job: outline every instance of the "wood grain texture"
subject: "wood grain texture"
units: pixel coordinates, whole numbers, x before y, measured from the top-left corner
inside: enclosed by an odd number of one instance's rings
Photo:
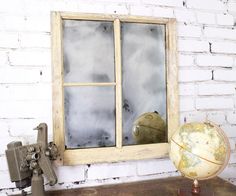
[[[80,149],[66,150],[64,153],[64,165],[71,165],[84,164],[91,163],[110,162],[114,162],[130,160],[148,159],[155,158],[166,157],[168,156],[167,151],[168,153],[168,145],[167,143],[163,143],[161,144],[149,144],[143,145],[125,146],[121,148],[113,147],[84,149]]]
[[[69,82],[63,84],[64,87],[81,86],[114,86],[117,84],[113,82],[109,83],[79,83],[73,82],[75,83],[67,83]]]
[[[168,141],[169,141],[173,133],[178,129],[179,125],[179,105],[178,84],[178,78],[177,51],[177,47],[176,34],[177,36],[176,29],[176,20],[174,19],[170,19],[168,23],[166,25],[166,33],[167,31],[166,39],[167,67],[167,104],[168,124]]]
[[[121,148],[122,146],[122,76],[121,53],[121,43],[120,20],[116,19],[115,18],[114,24],[114,28],[115,46],[115,66],[116,84],[116,146],[117,148]]]
[[[120,184],[114,185],[110,185],[95,187],[83,188],[66,190],[62,191],[55,191],[47,192],[47,196],[88,196],[147,196],[177,196],[178,189],[181,187],[191,187],[192,181],[188,179],[180,177],[174,177],[170,178],[145,181],[130,183]],[[214,192],[214,196],[236,196],[236,186],[233,185],[219,178],[214,178],[209,180],[199,182],[202,189],[208,188]]]
[[[53,121],[53,133],[54,141],[58,148],[60,155],[58,158],[58,164],[64,163],[63,162],[63,154],[65,149],[64,128],[64,106],[63,102],[64,97],[63,84],[63,54],[62,47],[63,49],[62,42],[62,22],[61,18],[60,13],[54,11],[51,15],[51,20],[52,46],[52,79],[53,77],[52,86],[52,97],[53,103],[52,107]]]

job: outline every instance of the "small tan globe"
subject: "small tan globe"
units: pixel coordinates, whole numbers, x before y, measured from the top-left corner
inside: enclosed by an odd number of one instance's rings
[[[132,131],[133,138],[137,144],[141,144],[158,143],[165,142],[166,140],[166,124],[165,122],[160,115],[156,112],[147,112],[138,117],[133,124]]]
[[[198,122],[194,122],[185,124],[176,131],[171,138],[170,143],[170,158],[173,162],[177,169],[181,172],[183,176],[192,179],[202,180],[211,178],[217,176],[226,166],[228,162],[230,154],[230,149],[229,142],[222,129],[213,123],[211,122],[206,122],[202,123]]]

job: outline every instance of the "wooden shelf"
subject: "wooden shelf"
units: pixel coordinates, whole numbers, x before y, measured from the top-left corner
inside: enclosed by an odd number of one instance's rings
[[[178,188],[185,186],[186,187],[191,187],[192,181],[188,179],[181,177],[171,177],[173,178],[160,179],[156,180],[144,181],[132,183],[119,184],[85,188],[73,189],[68,190],[52,191],[47,192],[46,196],[105,196],[176,196],[177,194]],[[209,180],[200,181],[200,185],[202,188],[206,187],[211,188],[214,192],[214,196],[236,196],[236,187],[228,182],[221,179],[217,177]]]

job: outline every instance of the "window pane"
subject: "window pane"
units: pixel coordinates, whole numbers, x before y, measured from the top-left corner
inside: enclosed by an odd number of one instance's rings
[[[145,127],[145,130],[148,126],[149,128],[139,135],[141,141],[144,137],[148,140],[146,141],[137,142],[136,137],[132,135],[132,130],[135,120],[145,113],[157,111],[159,114],[165,126],[164,131],[164,139],[166,136],[166,82],[165,57],[165,26],[163,25],[150,24],[122,23],[121,29],[122,43],[122,70],[123,74],[122,79],[123,123],[123,145],[126,145],[158,142],[151,139],[155,133],[156,125],[159,126],[159,122],[151,120],[147,123],[144,119],[148,119],[149,117],[142,119],[145,121],[144,125],[142,125],[142,120],[138,119],[140,124]]]
[[[115,108],[114,87],[66,87],[64,90],[65,123],[66,141],[66,148],[83,148],[96,147],[115,146]]]
[[[66,20],[63,20],[63,37],[64,59],[64,82],[114,82],[114,45],[113,26],[113,22],[93,21]]]

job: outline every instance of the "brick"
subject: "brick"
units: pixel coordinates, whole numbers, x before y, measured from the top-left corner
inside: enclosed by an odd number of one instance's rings
[[[84,165],[81,165],[77,166],[64,166],[56,167],[54,168],[57,175],[58,181],[58,183],[64,182],[75,182],[85,180],[85,167]]]
[[[234,84],[224,83],[210,84],[204,83],[206,84],[199,84],[198,87],[198,94],[201,95],[233,95],[235,92],[235,86]]]
[[[236,112],[228,112],[227,115],[227,121],[231,124],[236,124]]]
[[[192,84],[184,84],[180,83],[179,86],[179,95],[194,95],[195,93],[195,86]]]
[[[0,127],[1,133],[1,137],[9,137],[10,136],[9,133],[9,127],[7,121],[8,120],[2,119],[4,120],[0,120]]]
[[[25,27],[25,19],[23,14],[17,15],[15,12],[14,14],[8,13],[0,13],[1,22],[0,25],[0,30],[5,31],[24,31]],[[3,7],[5,6],[0,6]]]
[[[25,19],[25,23],[24,25],[25,29],[23,30],[27,31],[31,31],[44,32],[48,32],[48,34],[51,30],[51,23],[50,16],[49,14],[47,15],[34,15],[26,16]]]
[[[18,34],[19,33],[10,33],[0,32],[0,48],[17,48],[19,47]]]
[[[223,41],[225,42],[213,42],[211,46],[211,51],[214,53],[219,53],[232,54],[236,54],[236,43],[229,42]]]
[[[204,29],[204,36],[210,38],[216,38],[225,39],[236,40],[236,30],[234,29],[222,28],[206,27]]]
[[[231,138],[232,136],[232,138],[236,137],[236,125],[222,125],[221,127],[223,131],[224,131],[227,136],[227,137]]]
[[[201,122],[206,120],[207,119],[206,117],[206,113],[204,112],[199,111],[196,111],[192,112],[187,112],[181,113],[180,118],[180,122],[181,124],[193,122]]]
[[[236,153],[231,153],[229,161],[229,164],[233,164],[236,163]]]
[[[9,12],[15,14],[20,12],[21,13],[23,12],[23,8],[24,4],[23,5],[22,1],[16,0],[9,0],[5,2],[4,5],[0,6],[0,12]]]
[[[30,118],[28,119],[35,118],[51,118],[51,102],[49,101],[1,101],[0,104],[0,109],[1,107],[0,114],[0,118]]]
[[[8,68],[6,69],[0,68],[0,83],[4,84],[28,83],[36,83],[42,81],[42,82],[49,78],[44,75],[44,72],[45,68],[40,68],[40,67],[38,68]],[[45,78],[43,77],[47,77]]]
[[[46,14],[50,13],[51,10],[56,11],[63,11],[78,12],[78,5],[83,2],[77,0],[73,0],[67,1],[68,0],[54,1],[56,0],[48,1],[38,1],[32,0],[26,3],[24,7],[24,11],[27,15]],[[35,5],[37,2],[37,8]]]
[[[147,4],[154,5],[158,5],[172,7],[183,7],[183,2],[180,0],[157,0],[159,1],[153,0],[142,0],[142,3]]]
[[[196,12],[197,21],[198,23],[207,24],[215,24],[216,22],[215,15],[211,13],[205,12]]]
[[[8,65],[7,58],[7,52],[3,51],[0,51],[0,67],[6,66],[7,63]]]
[[[120,4],[124,3],[131,4],[137,3],[137,0],[96,0],[97,3],[105,4],[112,3],[116,4]],[[79,0],[82,2],[83,2],[83,0]],[[78,0],[74,0],[77,1],[78,3]]]
[[[181,97],[180,100],[180,110],[181,112],[186,111],[191,111],[195,110],[195,103],[193,98],[191,97],[192,98]]]
[[[178,58],[179,60],[179,66],[194,66],[194,56],[190,55],[187,55],[179,54]]]
[[[214,80],[219,81],[236,81],[236,70],[215,70],[214,73]]]
[[[130,7],[130,14],[133,15],[148,16],[152,16],[152,7],[148,6],[132,5]]]
[[[178,25],[178,36],[189,37],[200,37],[202,33],[201,30],[202,29],[198,26],[186,25]]]
[[[97,164],[91,165],[89,169],[88,170],[88,178],[89,180],[104,179],[119,177],[125,177],[132,176],[136,175],[136,164],[135,164],[132,162],[126,162],[122,163],[104,164]]]
[[[26,119],[20,118],[22,119],[16,119],[8,120],[8,128],[11,136],[18,137],[22,136],[26,137],[31,136],[35,136],[37,135],[37,131],[33,130],[36,126],[43,122],[47,124],[48,126],[48,134],[52,134],[52,124],[51,120],[41,117],[41,118],[39,117],[35,119],[29,118],[30,119]],[[50,139],[49,141],[51,141]]]
[[[7,159],[6,161],[6,156],[2,155],[4,156],[0,156],[0,164],[1,162],[0,167],[0,171],[7,171],[8,170]]]
[[[105,9],[105,5],[101,4],[96,4],[86,3],[82,3],[78,5],[78,11],[82,13],[84,12],[85,13],[103,13],[104,15]]]
[[[179,73],[179,81],[182,82],[191,82],[202,81],[206,81],[211,80],[212,76],[212,74],[211,70],[180,70]]]
[[[5,155],[5,151],[7,148],[7,144],[13,141],[15,141],[17,140],[13,137],[7,136],[9,137],[0,137],[0,145],[1,143],[0,148],[0,156],[1,156]]]
[[[7,188],[15,188],[15,183],[12,183],[10,179],[9,172],[7,171],[0,171],[0,183],[1,181],[0,185],[0,189]]]
[[[107,4],[109,5],[105,6],[105,13],[110,14],[121,14],[126,15],[130,12],[129,11],[126,5],[125,4],[121,5],[111,5]]]
[[[196,64],[199,66],[211,66],[228,67],[232,67],[234,62],[232,61],[234,61],[233,57],[225,55],[197,55],[196,60]]]
[[[57,8],[52,6],[55,5],[54,1],[50,1],[48,2],[44,0],[42,1],[37,2],[34,0],[32,0],[28,2],[24,5],[24,13],[27,15],[35,15],[39,14],[44,15],[45,13],[49,13],[50,11],[50,6],[51,8],[51,9],[55,11],[60,11],[56,9]],[[63,2],[64,8],[66,7],[64,2],[62,1],[58,1],[57,4],[59,7]],[[37,5],[37,6],[34,5],[38,4]]]
[[[153,7],[153,16],[156,17],[163,17],[172,18],[174,17],[174,13],[173,9],[167,8],[157,7]]]
[[[160,173],[176,171],[177,170],[173,164],[169,159],[160,159],[158,160],[151,160],[139,161],[137,164],[137,174],[140,175],[145,175],[156,174]]]
[[[51,38],[49,34],[37,33],[20,33],[19,37],[20,41],[20,46],[23,48],[28,47],[35,48],[39,47],[44,48],[50,48],[51,42]]]
[[[182,22],[190,23],[195,22],[196,22],[196,18],[194,12],[193,12],[189,10],[174,10],[175,18],[176,16],[177,21]]]
[[[232,15],[228,14],[217,14],[216,17],[217,24],[220,25],[234,26],[234,17]]]
[[[5,31],[16,31],[14,32],[21,31],[25,31],[30,32],[34,31],[43,32],[50,32],[51,25],[50,22],[50,12],[49,12],[46,14],[38,13],[38,15],[35,14],[35,13],[32,15],[24,15],[26,14],[24,11],[23,13],[16,15],[18,14],[10,14],[8,13],[4,14],[0,14],[1,20],[0,26],[0,30]]]
[[[4,85],[0,85],[0,91],[2,95],[0,98],[0,100],[6,101],[7,100],[51,100],[51,84],[47,84],[43,83],[44,84],[16,84],[18,85],[13,84],[9,85],[10,84]]]
[[[209,50],[209,43],[205,41],[191,40],[178,40],[178,47],[179,51],[192,52],[208,52]]]
[[[9,60],[11,65],[16,65],[33,66],[41,66],[50,65],[51,61],[51,55],[49,50],[31,50],[23,51],[19,50],[21,51],[13,51],[9,53]]]
[[[197,98],[196,101],[196,109],[204,110],[217,109],[232,109],[234,106],[233,99],[231,98],[214,97],[207,97],[205,98]]]
[[[231,1],[233,0],[229,1],[227,5],[228,5],[228,9],[229,13],[233,13],[231,12],[235,13],[236,11],[236,1]]]
[[[215,10],[219,11],[226,10],[226,7],[222,1],[214,0],[207,0],[209,1],[201,0],[188,0],[187,3],[187,8],[205,9],[208,10]]]
[[[219,174],[219,178],[220,177],[226,180],[227,180],[231,178],[235,179],[236,167],[234,166],[229,165]]]
[[[236,147],[235,141],[231,138],[227,138],[229,139],[230,147],[231,151],[235,151]]]
[[[207,115],[207,120],[211,121],[217,124],[217,125],[221,125],[225,123],[226,123],[226,115],[224,113],[220,112],[208,112]]]

